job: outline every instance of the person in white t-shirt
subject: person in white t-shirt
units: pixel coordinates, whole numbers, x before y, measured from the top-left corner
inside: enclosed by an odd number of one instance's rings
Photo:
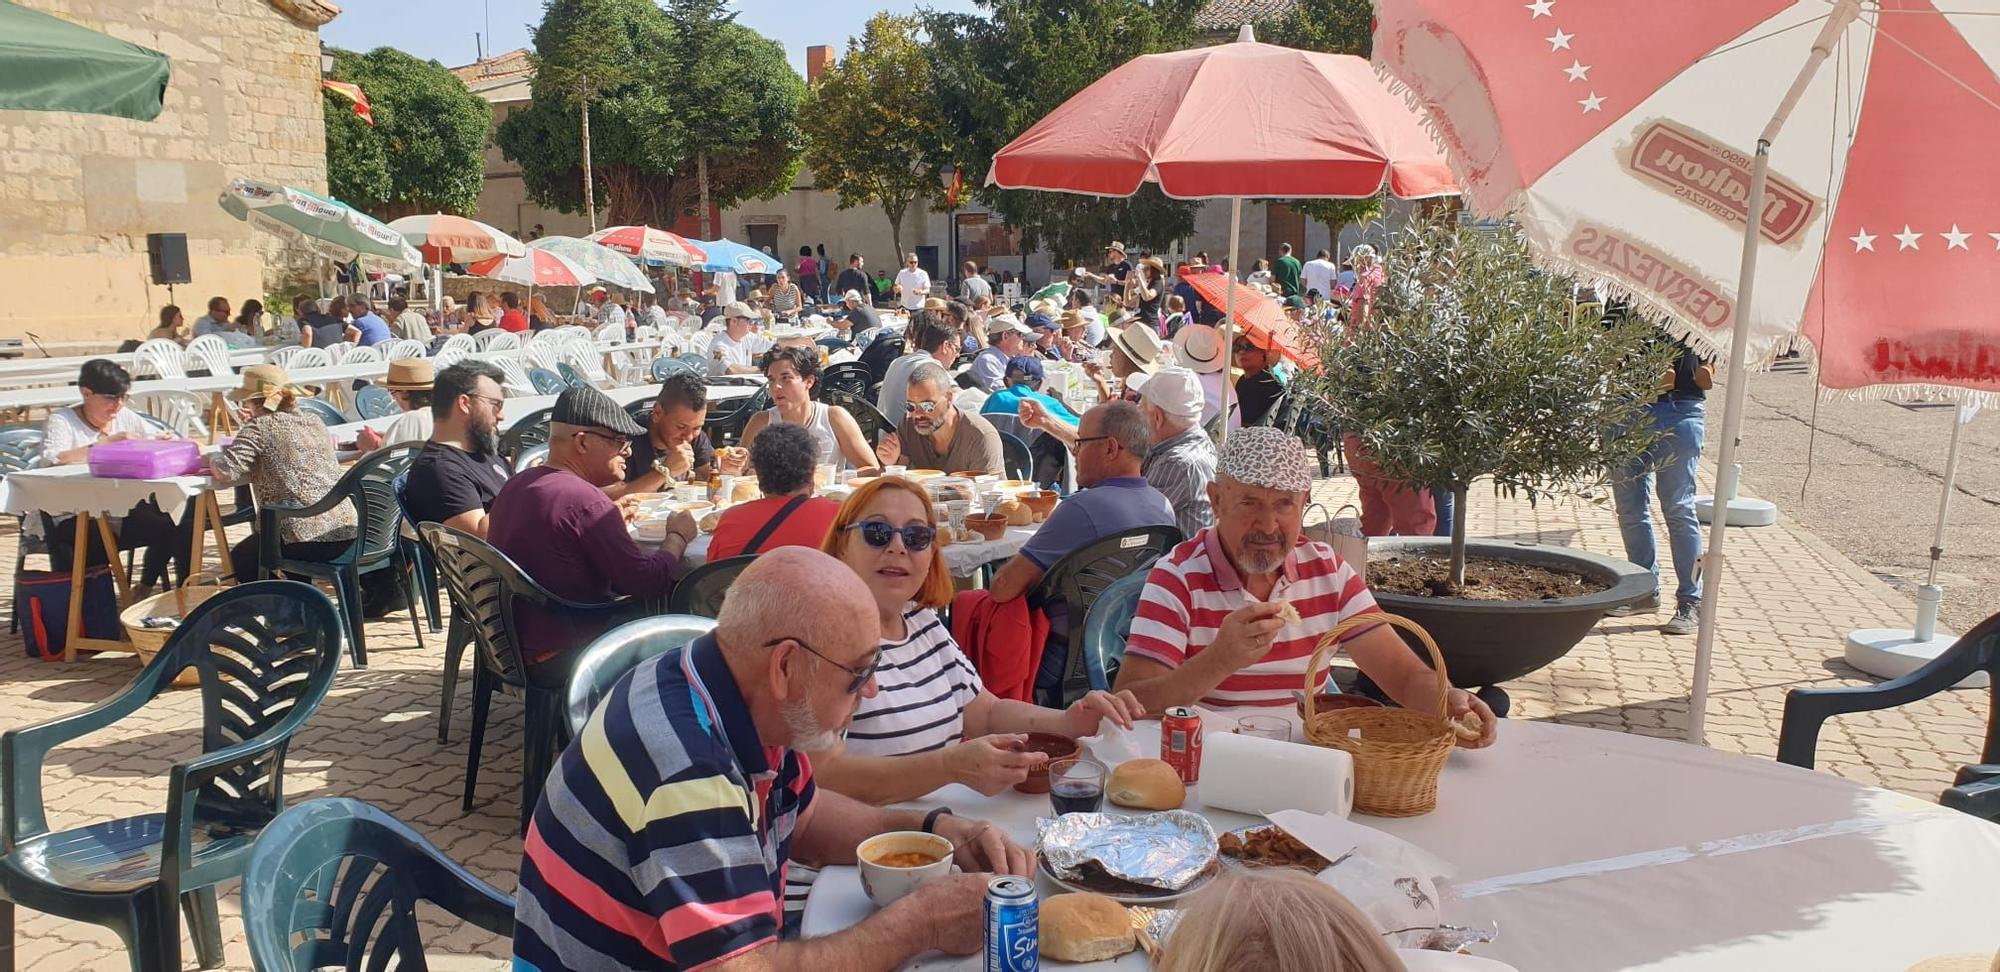
[[[717,290],[717,301],[725,306],[738,300],[738,284],[737,275],[731,271],[718,271],[712,275],[712,282]]]
[[[894,282],[894,291],[899,297],[900,306],[907,311],[914,311],[922,308],[925,300],[929,295],[932,283],[929,275],[920,267],[916,254],[912,253],[906,256],[904,269],[898,272]]]
[[[758,316],[745,304],[739,301],[728,303],[724,315],[724,330],[712,337],[709,351],[710,355],[725,374],[759,374],[758,360],[773,343],[763,335],[750,333],[752,322]]]
[[[1317,290],[1321,298],[1326,299],[1332,297],[1340,269],[1331,261],[1329,251],[1320,249],[1314,259],[1304,264],[1301,270],[1301,293]]]

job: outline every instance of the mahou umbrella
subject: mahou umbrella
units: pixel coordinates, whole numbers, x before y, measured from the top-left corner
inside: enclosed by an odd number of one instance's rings
[[[2000,327],[1990,309],[2000,302],[2000,193],[1991,174],[2000,149],[2000,48],[1994,33],[2000,0],[1874,0],[1758,0],[1697,4],[1620,0],[1467,3],[1460,0],[1380,0],[1374,55],[1428,110],[1476,211],[1513,214],[1543,258],[1632,295],[1694,341],[1727,352],[1729,371],[1716,495],[1731,496],[1746,363],[1801,330],[1814,345],[1824,386],[1872,394],[1928,390],[1974,401],[2000,392]],[[1690,737],[1701,740],[1726,522],[1718,516],[1712,528],[1690,711]]]
[[[470,264],[498,256],[522,257],[528,249],[519,240],[488,224],[464,217],[446,214],[429,214],[404,217],[393,221],[389,224],[422,253],[426,262],[432,264]]]
[[[1402,199],[1456,194],[1457,188],[1441,151],[1403,100],[1391,93],[1366,61],[1352,56],[1310,52],[1258,43],[1247,25],[1235,43],[1135,57],[1077,93],[998,152],[986,181],[993,186],[1125,197],[1149,180],[1175,198],[1232,198],[1229,266],[1236,267],[1243,198],[1363,198],[1386,189]],[[1224,344],[1232,340],[1235,289],[1225,299]]]
[[[698,241],[694,244],[706,254],[698,264],[701,269],[711,272],[730,272],[753,275],[764,274],[774,274],[784,267],[775,258],[757,249],[725,239],[713,241]]]
[[[613,250],[640,258],[653,265],[667,265],[686,268],[699,264],[706,257],[700,245],[669,231],[641,225],[612,226],[592,234],[585,239]]]
[[[515,257],[498,256],[467,266],[469,275],[535,287],[579,287],[596,283],[598,278],[575,262],[555,251],[530,248],[525,256]]]
[[[652,293],[656,290],[633,261],[632,257],[588,240],[564,236],[546,236],[529,243],[530,249],[552,251],[566,258],[598,278],[600,282],[643,293]]]
[[[1210,272],[1207,268],[1182,268],[1178,276],[1193,289],[1204,303],[1214,306],[1228,306],[1231,319],[1252,342],[1262,348],[1275,350],[1306,368],[1317,368],[1318,359],[1311,343],[1298,334],[1297,325],[1286,316],[1280,303],[1268,294],[1234,279],[1234,274]]]
[[[233,217],[273,228],[279,227],[302,236],[315,251],[340,262],[359,260],[373,266],[414,269],[423,259],[397,231],[342,202],[308,190],[249,179],[234,178],[218,197],[218,204]]]

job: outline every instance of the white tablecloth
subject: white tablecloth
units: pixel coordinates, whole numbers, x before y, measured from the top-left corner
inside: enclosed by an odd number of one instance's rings
[[[84,463],[24,470],[6,475],[0,482],[0,511],[10,514],[46,513],[57,518],[82,512],[122,516],[142,500],[153,498],[168,516],[178,521],[188,501],[210,487],[209,476],[185,476],[146,480],[100,478],[92,476]],[[24,522],[30,536],[40,535],[40,518],[31,516]]]
[[[552,395],[506,398],[503,408],[501,431],[509,430],[515,422],[542,409],[552,407],[558,396]],[[366,426],[384,432],[402,413],[393,415],[364,421],[346,423],[331,427],[338,442],[351,442],[362,427]],[[658,395],[660,384],[645,384],[619,387],[607,390],[606,394],[623,406]],[[758,389],[745,385],[713,385],[708,388],[709,402],[726,401],[753,396]]]
[[[954,543],[943,548],[947,565],[954,576],[968,577],[976,573],[981,566],[989,562],[1011,558],[1034,534],[1036,527],[1011,527],[1000,540],[972,543]],[[704,532],[689,544],[684,556],[685,563],[690,567],[705,563],[712,535]]]
[[[53,382],[66,383],[75,381],[81,366],[90,360],[107,359],[130,369],[136,356],[133,352],[111,352],[101,354],[52,357],[27,357],[0,362],[0,386],[13,386]],[[275,348],[256,347],[233,350],[228,355],[232,366],[238,368],[264,361]]]
[[[1831,970],[1898,972],[1929,956],[1992,952],[2000,942],[2000,908],[1992,891],[2000,868],[2000,827],[1925,802],[1794,767],[1648,737],[1540,723],[1508,721],[1492,750],[1454,753],[1441,781],[1438,810],[1407,819],[1354,818],[1436,854],[1452,869],[1441,908],[1449,924],[1497,924],[1499,939],[1474,950],[1528,972]],[[852,866],[823,870],[806,907],[804,934],[823,935],[851,926],[872,913]],[[1008,792],[992,799],[953,785],[918,803],[994,820],[1031,846],[1034,817],[1049,813],[1047,799]],[[932,953],[906,969],[979,969],[979,958],[951,959]],[[1136,953],[1118,962],[1063,968],[1146,969]],[[1209,731],[1227,731],[1238,712],[1209,717]],[[1218,828],[1241,826],[1248,818],[1215,811]]]

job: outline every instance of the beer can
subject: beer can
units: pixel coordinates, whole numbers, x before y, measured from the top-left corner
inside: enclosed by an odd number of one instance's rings
[[[1038,906],[1034,884],[1030,879],[1014,876],[1002,876],[990,880],[984,906],[985,928],[985,972],[1039,972]]]
[[[1190,786],[1198,784],[1202,752],[1202,721],[1192,707],[1168,707],[1162,715],[1161,760],[1174,767],[1183,783]]]

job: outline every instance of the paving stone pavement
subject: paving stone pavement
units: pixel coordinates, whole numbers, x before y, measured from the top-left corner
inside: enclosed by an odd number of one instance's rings
[[[369,669],[343,669],[332,692],[291,746],[285,784],[291,801],[336,795],[366,800],[390,811],[474,873],[511,892],[520,849],[514,826],[519,779],[520,705],[504,696],[495,701],[474,811],[459,811],[469,721],[469,676],[461,682],[448,745],[435,739],[443,637],[431,633],[420,650],[404,614],[369,624]],[[1865,684],[1867,680],[1838,662],[1843,634],[1851,628],[1891,624],[1912,614],[1910,602],[1811,535],[1783,521],[1775,527],[1730,532],[1709,722],[1710,745],[1764,759],[1774,755],[1785,693],[1793,687]],[[1516,716],[1667,737],[1683,735],[1695,638],[1662,636],[1654,626],[1662,617],[1606,619],[1569,656],[1508,686]],[[175,691],[111,729],[51,752],[43,778],[51,823],[56,828],[163,809],[165,766],[196,753],[199,695]],[[1959,765],[1973,761],[1986,720],[1984,692],[1960,689],[1896,710],[1845,717],[1828,726],[1819,745],[1823,770],[1933,800]],[[137,668],[132,657],[110,653],[69,665],[26,660],[17,635],[0,641],[0,701],[10,725],[26,725],[80,710],[115,693]],[[1531,506],[1473,490],[1468,535],[1563,543],[1622,558],[1621,541],[1611,509],[1576,500]],[[16,933],[20,967],[29,970],[124,969],[124,949],[106,930],[22,910]],[[479,929],[433,916],[428,936],[437,970],[502,968],[507,946]],[[249,970],[237,889],[231,884],[221,900],[227,969]],[[1356,495],[1351,479],[1337,475],[1318,482],[1314,498],[1334,510]],[[0,536],[0,558],[13,558],[12,528]],[[192,968],[192,944],[183,945],[186,964]]]

